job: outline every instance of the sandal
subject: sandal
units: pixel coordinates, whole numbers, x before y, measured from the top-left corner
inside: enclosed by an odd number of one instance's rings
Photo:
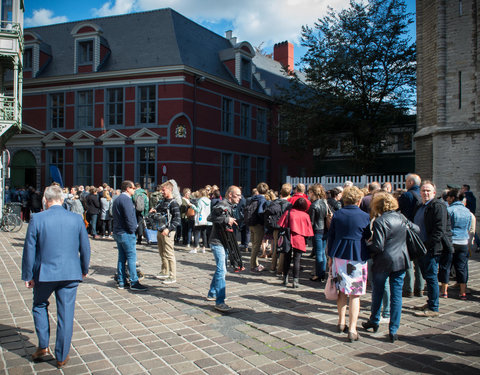
[[[440,296],[443,298],[447,299],[448,298],[448,294],[446,293],[442,293]]]
[[[467,297],[465,293],[460,295],[460,299],[466,301],[467,299]]]

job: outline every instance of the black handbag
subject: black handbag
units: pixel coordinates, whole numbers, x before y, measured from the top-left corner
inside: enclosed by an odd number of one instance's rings
[[[287,227],[285,228],[282,227],[279,232],[279,236],[277,242],[277,253],[288,253],[291,249],[291,240],[290,219],[290,210],[288,210],[287,222],[286,223]]]
[[[406,227],[406,243],[408,252],[411,260],[417,259],[423,256],[428,252],[423,242],[417,234],[405,223]]]

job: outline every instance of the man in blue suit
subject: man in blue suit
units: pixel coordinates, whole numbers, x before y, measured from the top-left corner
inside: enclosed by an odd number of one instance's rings
[[[33,215],[28,227],[23,251],[22,268],[22,278],[27,288],[33,288],[33,305],[32,309],[36,332],[39,340],[38,348],[32,356],[33,361],[41,361],[50,355],[49,346],[50,327],[48,315],[49,297],[55,292],[57,308],[57,325],[55,355],[58,369],[64,367],[68,360],[73,328],[74,312],[77,288],[79,284],[88,273],[90,257],[90,245],[84,223],[81,216],[66,210],[62,207],[63,199],[62,189],[58,186],[50,186],[45,189],[43,200],[45,211]]]

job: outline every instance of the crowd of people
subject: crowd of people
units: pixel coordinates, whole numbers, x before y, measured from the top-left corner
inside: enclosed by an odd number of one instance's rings
[[[435,183],[410,173],[406,178],[406,189],[392,191],[392,184],[372,182],[362,189],[349,182],[328,191],[319,183],[310,186],[283,184],[278,194],[264,182],[259,183],[247,199],[239,186],[230,186],[223,196],[218,187],[208,185],[196,191],[184,187],[181,195],[175,180],[170,180],[158,186],[154,192],[147,192],[140,184],[125,180],[118,191],[105,184],[101,186],[78,186],[63,189],[61,203],[64,209],[78,215],[92,239],[115,239],[118,250],[117,273],[117,288],[141,292],[147,290],[137,270],[136,246],[144,242],[157,242],[162,267],[156,277],[167,285],[177,282],[175,244],[183,244],[192,256],[210,249],[217,264],[206,298],[214,302],[217,311],[228,312],[232,309],[226,303],[226,278],[229,255],[240,250],[250,252],[250,272],[260,273],[269,265],[269,271],[280,277],[284,286],[288,286],[292,260],[292,288],[300,287],[301,256],[306,253],[308,243],[312,244],[311,257],[316,258],[311,280],[322,283],[330,273],[337,288],[338,333],[348,333],[348,340],[352,342],[361,339],[357,329],[361,296],[366,294],[368,282],[372,287],[371,317],[361,324],[365,330],[377,331],[380,323],[389,321],[388,339],[392,342],[398,340],[403,298],[422,297],[426,292],[427,302],[415,307],[417,317],[435,317],[439,315],[440,298],[449,298],[450,289],[458,289],[458,299],[467,300],[468,259],[472,251],[478,251],[479,244],[475,229],[476,200],[468,185],[450,186],[438,197]],[[406,241],[408,231],[416,233],[426,247],[426,255],[415,259],[411,258]],[[452,267],[455,271],[456,285],[449,287]],[[240,263],[234,266],[234,272],[244,271],[240,257]],[[60,200],[55,195],[55,207]],[[235,238],[234,244],[226,238]]]

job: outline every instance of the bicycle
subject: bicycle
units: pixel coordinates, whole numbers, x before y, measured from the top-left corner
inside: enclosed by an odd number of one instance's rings
[[[8,204],[4,206],[2,213],[2,218],[0,224],[0,229],[6,232],[16,232],[20,231],[23,225],[23,222],[19,216],[13,212],[12,207]]]

